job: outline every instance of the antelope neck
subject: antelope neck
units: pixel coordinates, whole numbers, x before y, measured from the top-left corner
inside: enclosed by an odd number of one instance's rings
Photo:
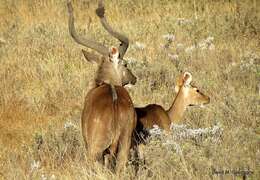
[[[120,76],[119,78],[119,73],[117,69],[116,69],[112,63],[106,63],[104,64],[103,64],[99,71],[98,70],[97,77],[98,81],[104,82],[108,84],[117,85],[121,86],[122,84]]]
[[[171,120],[171,122],[179,122],[182,118],[187,106],[187,102],[186,104],[185,99],[186,97],[185,92],[182,92],[184,87],[183,85],[179,90],[179,91],[176,96],[171,106],[167,112]]]

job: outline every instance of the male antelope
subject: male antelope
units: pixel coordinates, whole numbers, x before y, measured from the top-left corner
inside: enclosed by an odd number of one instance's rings
[[[181,74],[176,82],[175,91],[177,94],[171,106],[168,110],[165,110],[162,106],[155,104],[150,104],[145,107],[136,107],[135,109],[137,113],[138,123],[142,123],[139,125],[141,125],[145,128],[151,128],[154,126],[152,125],[157,125],[162,128],[168,131],[170,130],[170,124],[172,123],[176,123],[180,122],[183,116],[185,111],[188,106],[201,105],[207,104],[210,102],[210,98],[199,91],[197,87],[196,87],[192,85],[191,86],[192,76],[189,72],[184,72],[186,73]]]
[[[70,0],[67,4],[69,13],[69,30],[71,35],[76,42],[82,45],[97,51],[104,56],[101,59],[97,56],[86,51],[83,51],[84,56],[88,61],[98,63],[99,65],[96,77],[93,85],[87,94],[85,101],[84,109],[82,115],[82,133],[87,149],[89,157],[92,161],[100,160],[107,162],[116,157],[117,161],[116,164],[116,173],[120,172],[124,167],[127,161],[131,142],[132,132],[136,125],[136,115],[131,98],[126,90],[122,86],[129,84],[136,84],[136,78],[132,73],[125,65],[124,61],[122,59],[128,47],[128,38],[114,31],[113,31],[121,42],[119,49],[113,47],[109,52],[108,48],[98,43],[86,38],[79,37],[75,30],[74,23],[73,10]],[[101,1],[97,10],[104,19],[104,8]],[[109,26],[108,26],[111,30],[113,29]]]

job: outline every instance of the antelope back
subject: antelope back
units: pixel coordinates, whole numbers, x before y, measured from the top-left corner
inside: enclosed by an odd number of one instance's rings
[[[96,160],[103,159],[102,156],[109,154],[113,157],[117,157],[116,172],[120,172],[124,167],[127,161],[130,147],[132,133],[136,125],[136,116],[133,105],[132,101],[126,89],[120,86],[114,86],[118,97],[116,101],[113,101],[111,94],[111,86],[107,84],[104,84],[94,89],[90,90],[86,98],[83,112],[82,117],[82,133],[88,150],[89,156],[92,160]]]

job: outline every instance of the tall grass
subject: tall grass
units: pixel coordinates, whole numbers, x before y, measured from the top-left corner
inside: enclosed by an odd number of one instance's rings
[[[173,149],[159,148],[152,144],[147,145],[145,155],[147,163],[141,167],[137,178],[142,179],[150,178],[155,179],[205,179],[221,177],[212,173],[212,169],[225,170],[249,169],[254,172],[250,177],[258,180],[260,176],[260,127],[259,113],[260,63],[260,4],[257,0],[231,1],[180,0],[128,1],[111,0],[105,2],[108,20],[115,28],[123,32],[130,38],[131,44],[126,56],[131,68],[138,78],[138,83],[129,92],[135,104],[141,106],[155,102],[166,108],[170,106],[175,95],[174,88],[175,80],[181,71],[190,71],[197,86],[211,98],[211,103],[205,109],[189,108],[182,123],[192,128],[208,127],[218,123],[223,126],[223,135],[220,142],[185,140],[178,142],[182,150],[182,156]],[[0,5],[0,68],[0,179],[112,179],[116,178],[113,174],[98,164],[92,166],[88,163],[80,130],[80,118],[88,82],[94,77],[95,67],[85,61],[81,53],[81,47],[74,42],[68,33],[66,1],[35,1],[1,0]],[[98,1],[82,1],[73,1],[76,20],[76,27],[80,34],[90,37],[109,46],[119,44],[102,27],[94,13]],[[123,179],[134,178],[133,167],[130,162]],[[230,173],[223,178],[233,177]],[[167,37],[174,37],[170,41]]]

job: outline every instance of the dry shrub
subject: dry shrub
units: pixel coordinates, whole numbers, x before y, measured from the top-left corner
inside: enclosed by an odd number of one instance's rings
[[[254,172],[250,177],[258,180],[260,176],[259,117],[260,68],[259,63],[260,36],[259,4],[257,0],[233,1],[171,1],[130,0],[114,1],[105,1],[108,19],[112,26],[129,36],[131,42],[126,57],[130,63],[130,67],[138,77],[138,83],[129,92],[135,104],[139,106],[156,103],[168,108],[173,101],[175,95],[174,88],[176,78],[182,71],[189,71],[193,74],[194,82],[204,93],[210,96],[211,102],[205,109],[187,108],[183,123],[191,129],[207,127],[220,123],[224,129],[221,141],[215,144],[210,141],[198,140],[186,140],[178,141],[182,151],[182,156],[175,149],[159,148],[154,144],[148,145],[146,149],[147,163],[141,167],[136,178],[131,164],[122,179],[181,179],[185,178],[200,179],[217,178],[212,169],[225,170],[249,169]],[[80,118],[88,83],[94,76],[95,68],[84,60],[79,47],[69,35],[67,24],[67,11],[65,1],[12,1],[2,0],[0,4],[0,105],[0,178],[13,179],[116,179],[112,173],[98,164],[90,165],[86,157],[86,152],[80,131]],[[81,35],[91,37],[107,45],[115,45],[119,43],[103,29],[94,13],[98,1],[73,1],[77,29]],[[64,127],[68,122],[74,125]]]

